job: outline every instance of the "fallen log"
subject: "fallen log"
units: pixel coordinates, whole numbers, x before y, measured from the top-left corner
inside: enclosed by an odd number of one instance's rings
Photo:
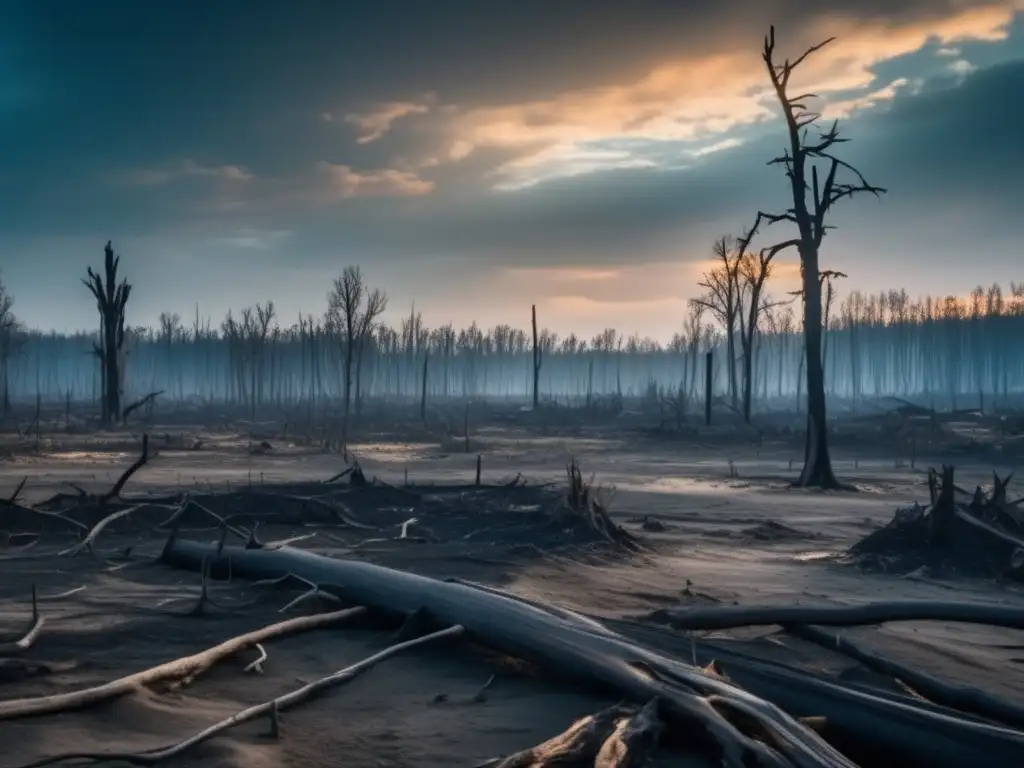
[[[216,546],[171,538],[161,557],[170,566],[199,570],[207,560],[214,575],[225,571],[229,560],[234,577],[265,579],[293,574],[379,613],[403,617],[421,609],[440,625],[461,624],[475,642],[582,682],[602,686],[640,705],[657,697],[663,719],[671,720],[676,730],[688,726],[714,748],[726,766],[756,765],[851,768],[852,762],[794,717],[815,714],[826,718],[830,737],[834,734],[855,753],[873,760],[870,765],[928,766],[932,768],[956,768],[976,764],[994,768],[1019,768],[1024,750],[1024,733],[842,686],[770,664],[753,664],[727,673],[728,681],[706,674],[698,668],[635,643],[609,629],[603,631],[543,607],[464,584],[440,581],[363,562],[333,559],[290,548],[271,550],[228,548],[219,553]]]
[[[1024,729],[1024,709],[1012,703],[973,688],[948,684],[932,676],[887,658],[864,647],[847,637],[831,633],[811,625],[795,625],[785,627],[788,633],[828,649],[842,654],[882,674],[888,675],[909,686],[930,701],[943,706],[970,713],[1019,729]]]
[[[717,630],[749,626],[812,624],[827,626],[855,626],[897,621],[938,621],[971,623],[1020,629],[1024,629],[1024,608],[1006,605],[947,601],[888,601],[852,606],[713,606],[693,608],[688,607],[657,609],[647,616],[651,620],[665,623],[676,629]]]
[[[328,626],[362,615],[366,609],[358,607],[346,610],[297,618],[281,622],[232,638],[204,651],[168,662],[100,685],[68,692],[27,698],[0,701],[0,720],[4,720],[64,712],[105,702],[133,693],[143,687],[172,680],[189,682],[223,659],[260,642],[295,632]]]
[[[348,683],[385,660],[405,651],[434,641],[460,635],[464,628],[455,626],[387,648],[370,657],[273,699],[246,708],[173,745],[142,752],[68,752],[39,759],[22,765],[18,768],[36,768],[74,760],[100,763],[117,761],[142,766],[152,766],[179,755],[237,726],[266,716],[270,718],[272,735],[277,736],[279,712],[299,705],[331,688]],[[609,768],[620,768],[613,764]],[[628,768],[624,763],[621,768]]]

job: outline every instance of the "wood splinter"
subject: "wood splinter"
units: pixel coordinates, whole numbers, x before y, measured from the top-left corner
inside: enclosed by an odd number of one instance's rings
[[[563,765],[592,765],[596,768],[637,768],[648,759],[656,746],[663,727],[657,715],[657,700],[653,699],[639,709],[622,702],[575,721],[563,732],[540,744],[505,757],[492,759],[479,764],[473,768],[552,768]]]

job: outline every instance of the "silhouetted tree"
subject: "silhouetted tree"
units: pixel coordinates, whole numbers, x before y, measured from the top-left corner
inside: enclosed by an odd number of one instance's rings
[[[386,294],[376,289],[371,291],[365,284],[359,266],[350,266],[345,268],[341,276],[335,279],[333,287],[328,296],[328,317],[343,338],[344,404],[342,438],[347,438],[351,408],[353,376],[360,371],[356,367],[361,362],[363,346],[367,337],[371,335],[375,321],[386,308],[387,302]]]
[[[816,124],[821,115],[809,109],[806,103],[817,96],[808,93],[791,96],[787,90],[792,74],[808,57],[832,42],[831,38],[810,48],[792,62],[788,58],[781,64],[775,64],[775,32],[773,26],[764,41],[763,60],[784,116],[788,135],[788,148],[770,163],[784,166],[790,185],[793,206],[781,214],[759,214],[758,218],[772,223],[786,221],[796,225],[798,236],[771,246],[770,251],[778,252],[791,247],[798,250],[802,271],[808,419],[804,466],[796,485],[835,488],[839,486],[832,469],[828,446],[822,344],[822,288],[819,276],[819,252],[826,230],[826,218],[835,202],[865,192],[877,195],[886,191],[868,183],[852,165],[835,157],[831,148],[845,140],[839,136],[837,120],[828,129],[811,136],[808,129]],[[820,160],[827,168],[824,181],[820,180],[817,164]],[[842,182],[837,177],[841,171],[853,176],[853,182]]]
[[[120,257],[116,255],[109,240],[104,249],[104,272],[102,276],[93,271],[91,267],[87,268],[87,278],[81,279],[96,299],[101,323],[100,344],[94,344],[93,351],[100,363],[103,396],[101,414],[103,424],[108,426],[119,420],[120,414],[125,333],[125,308],[132,286],[124,279],[117,283],[117,273]]]
[[[0,393],[0,415],[6,415],[10,407],[9,375],[8,362],[15,349],[15,341],[18,330],[18,321],[13,312],[13,299],[0,276],[0,374],[2,378],[0,385],[3,389]]]
[[[729,391],[733,409],[738,411],[738,393],[735,345],[735,332],[742,305],[740,292],[739,271],[743,250],[737,251],[730,236],[722,236],[714,243],[713,250],[717,265],[703,275],[702,280],[697,284],[707,292],[702,296],[694,299],[690,303],[705,307],[719,320],[725,332],[727,349],[727,371]]]

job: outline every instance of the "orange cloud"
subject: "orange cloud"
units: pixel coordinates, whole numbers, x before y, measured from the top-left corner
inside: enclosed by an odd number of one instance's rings
[[[483,148],[498,148],[520,152],[517,157],[497,169],[496,188],[515,189],[555,177],[576,175],[603,169],[649,167],[660,163],[622,146],[635,141],[666,144],[666,151],[681,156],[697,156],[735,146],[725,134],[728,130],[773,118],[777,112],[760,57],[757,38],[750,45],[701,58],[683,56],[663,63],[637,80],[568,91],[549,98],[483,107],[448,105],[434,111],[434,117],[442,121],[443,148],[431,156],[430,163],[456,162]],[[891,99],[902,80],[878,87],[874,68],[878,63],[919,50],[932,41],[947,49],[963,41],[996,41],[1005,39],[1016,10],[1024,9],[1024,0],[999,0],[958,7],[942,17],[937,12],[924,19],[879,20],[833,15],[811,22],[803,31],[780,39],[780,59],[832,35],[838,40],[808,59],[793,78],[793,91],[810,91],[821,95],[831,116],[844,116]],[[368,136],[375,136],[398,115],[416,114],[389,103],[378,112],[360,117]],[[855,98],[846,96],[827,107],[830,98],[860,89],[868,92]],[[699,142],[681,148],[670,143]]]
[[[426,195],[434,189],[434,183],[423,179],[411,172],[392,169],[385,169],[363,172],[354,170],[350,166],[332,164],[322,160],[317,166],[317,170],[326,183],[326,192],[328,197],[333,200],[369,197],[404,197]]]
[[[353,113],[346,115],[345,122],[354,125],[361,131],[356,141],[362,145],[375,141],[389,132],[396,121],[414,115],[426,114],[431,110],[428,103],[420,102],[396,101],[380,104],[373,110],[363,113]],[[327,114],[325,118],[329,121],[333,121],[333,116]]]

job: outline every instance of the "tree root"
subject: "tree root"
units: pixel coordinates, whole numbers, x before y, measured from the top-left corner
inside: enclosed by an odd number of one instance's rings
[[[649,620],[665,623],[676,629],[716,630],[750,626],[811,624],[835,626],[854,626],[896,621],[934,621],[961,622],[1024,629],[1024,609],[1004,605],[943,601],[888,601],[852,606],[720,606],[658,609],[647,615]]]
[[[39,613],[36,588],[33,583],[32,590],[32,622],[30,627],[26,634],[16,641],[0,644],[0,654],[7,655],[15,654],[23,652],[29,649],[33,645],[40,635],[46,619]]]
[[[366,608],[357,607],[336,612],[296,618],[277,623],[231,639],[199,653],[171,661],[98,686],[60,694],[4,701],[0,701],[0,720],[57,713],[94,705],[130,694],[141,688],[162,682],[181,681],[187,684],[218,662],[256,644],[291,633],[311,630],[345,621],[366,613]]]
[[[390,647],[359,662],[269,701],[249,707],[209,727],[189,738],[171,746],[140,753],[68,753],[41,759],[24,765],[19,768],[36,768],[74,759],[98,762],[117,760],[137,765],[153,765],[175,756],[236,726],[264,717],[270,717],[272,734],[277,737],[279,712],[301,704],[323,691],[349,682],[378,664],[400,653],[433,641],[460,636],[465,632],[463,626],[455,625],[429,635]]]

